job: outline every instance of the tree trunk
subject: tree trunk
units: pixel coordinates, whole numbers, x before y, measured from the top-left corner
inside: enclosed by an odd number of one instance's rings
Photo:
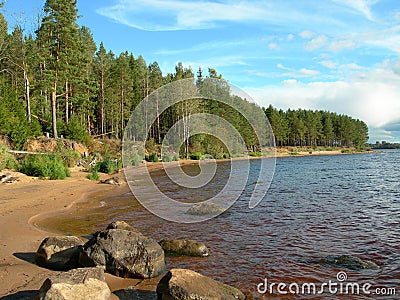
[[[65,121],[67,125],[69,122],[69,93],[68,78],[65,83]]]
[[[54,138],[58,138],[57,129],[57,121],[56,102],[57,96],[56,92],[57,88],[57,84],[56,80],[53,84],[53,89],[51,95],[52,114],[52,124],[53,136]]]
[[[25,69],[23,70],[24,72],[25,90],[25,94],[27,109],[26,107],[27,111],[28,122],[31,123],[31,115],[30,98],[30,85],[28,77]]]

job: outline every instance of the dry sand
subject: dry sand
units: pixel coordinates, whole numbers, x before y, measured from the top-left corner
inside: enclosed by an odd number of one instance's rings
[[[99,184],[84,178],[88,173],[78,169],[73,169],[70,177],[65,180],[48,181],[29,177],[22,174],[14,173],[10,175],[20,177],[20,181],[8,184],[0,182],[0,297],[6,296],[0,299],[31,299],[46,278],[50,275],[58,273],[34,265],[34,255],[39,245],[44,238],[56,234],[43,231],[32,225],[33,221],[40,215],[51,212],[63,211],[72,207],[74,203],[84,201],[89,194],[111,191],[122,187]],[[106,274],[106,279],[112,291],[119,290],[133,285],[137,288],[143,290],[153,290],[160,277],[145,281],[122,279]],[[312,152],[312,155],[333,154],[340,154],[340,151],[318,152]],[[162,163],[151,164],[151,168],[158,168]],[[289,156],[287,152],[283,151],[277,156]],[[179,164],[193,163],[193,161],[183,161]],[[310,155],[307,151],[299,155]],[[12,172],[2,171],[0,175]],[[110,176],[102,175],[103,179]]]

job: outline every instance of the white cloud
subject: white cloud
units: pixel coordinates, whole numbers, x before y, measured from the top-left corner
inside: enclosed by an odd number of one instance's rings
[[[268,48],[272,50],[279,50],[280,48],[278,44],[273,42],[268,44]]]
[[[338,40],[331,42],[328,48],[330,49],[328,50],[335,52],[339,52],[345,49],[354,49],[356,46],[355,42],[352,40]]]
[[[308,51],[311,51],[319,49],[323,47],[327,44],[328,40],[326,36],[324,35],[320,35],[310,41],[305,45],[305,49]]]
[[[376,0],[333,0],[333,1],[348,7],[352,9],[356,12],[361,14],[371,21],[375,21],[375,19],[372,14],[371,9],[372,5],[376,3],[378,1]]]
[[[339,81],[327,82],[317,81],[308,83],[304,83],[297,80],[285,80],[280,85],[246,89],[248,93],[254,97],[261,105],[266,106],[270,104],[278,108],[287,109],[295,109],[299,108],[310,109],[327,110],[350,115],[350,116],[364,120],[370,128],[379,129],[383,129],[394,132],[392,128],[388,125],[398,124],[400,112],[400,75],[393,70],[394,61],[385,61],[373,69],[362,73],[355,73],[349,81]]]
[[[286,67],[280,63],[278,63],[277,66],[277,68],[284,70],[292,71],[291,70],[293,69]]]
[[[295,36],[292,34],[288,34],[287,36],[287,40],[290,41],[292,41],[293,40]]]
[[[335,62],[328,60],[324,60],[320,62],[321,65],[327,68],[331,69],[335,69],[337,68],[337,64]]]
[[[320,72],[316,70],[312,70],[304,68],[303,67],[300,71],[300,73],[301,73],[305,75],[312,76],[320,74]]]
[[[302,31],[300,34],[299,34],[301,38],[305,39],[309,39],[313,37],[314,35],[315,37],[315,33],[313,31],[307,30]]]
[[[269,5],[258,2],[252,2],[246,1],[234,3],[229,1],[223,2],[199,1],[166,0],[118,0],[116,5],[101,8],[96,11],[98,13],[120,23],[143,30],[154,31],[183,30],[212,28],[216,26],[218,22],[228,21],[229,22],[241,22],[245,21],[250,22],[263,20],[271,18],[275,18],[273,12],[268,9]]]

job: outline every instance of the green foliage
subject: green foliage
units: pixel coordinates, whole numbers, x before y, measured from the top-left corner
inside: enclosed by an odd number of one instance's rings
[[[157,153],[151,153],[150,155],[146,155],[145,158],[146,161],[149,162],[159,162],[159,159]]]
[[[0,79],[0,134],[5,134],[10,138],[15,149],[22,149],[28,136],[36,136],[41,134],[41,128],[36,119],[32,120],[32,123],[28,123],[25,113],[25,109],[21,100],[17,98],[17,96],[11,85]]]
[[[351,152],[350,149],[343,149],[342,148],[341,153],[346,154]]]
[[[77,116],[72,116],[68,124],[65,125],[64,133],[65,137],[65,138],[84,143],[87,141],[89,135],[84,125],[82,125]]]
[[[120,162],[117,160],[109,158],[97,163],[95,169],[96,171],[109,174],[114,174],[121,166],[121,162]]]
[[[249,152],[248,155],[252,157],[261,157],[262,156],[262,152],[256,151],[258,152]]]
[[[21,164],[18,170],[23,173],[30,176],[34,176],[42,178],[48,178],[51,180],[64,179],[70,176],[69,168],[65,166],[63,161],[61,157],[55,154],[49,154],[47,155],[30,155],[26,157],[22,160]]]
[[[8,152],[9,150],[6,146],[1,143],[0,144],[0,171],[6,168],[9,169],[13,169],[16,167],[17,163],[15,159],[14,155]]]
[[[90,180],[96,181],[100,180],[100,178],[98,172],[94,167],[91,171],[92,172],[85,177]]]
[[[202,153],[198,152],[194,153],[191,153],[189,156],[190,159],[193,160],[200,160],[202,157]]]
[[[134,154],[131,159],[132,166],[139,166],[139,165],[143,158],[140,156],[136,154]]]
[[[78,161],[81,157],[80,153],[77,152],[72,149],[68,149],[64,147],[63,146],[62,142],[59,142],[54,152],[63,160],[65,166],[72,167],[76,166],[76,165]]]
[[[172,162],[173,161],[173,157],[169,155],[163,155],[162,157],[162,161],[165,162]]]

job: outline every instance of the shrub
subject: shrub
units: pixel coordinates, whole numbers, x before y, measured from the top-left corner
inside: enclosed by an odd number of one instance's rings
[[[224,153],[223,156],[224,159],[226,159],[230,158],[230,154],[228,153]]]
[[[121,167],[121,163],[119,161],[111,159],[106,159],[102,161],[97,163],[95,169],[96,171],[109,174],[113,174]]]
[[[60,142],[59,142],[56,147],[55,152],[57,155],[61,157],[65,165],[69,167],[74,167],[77,163],[78,161],[81,157],[80,153],[71,149],[64,148],[62,143]]]
[[[100,178],[97,170],[96,169],[92,169],[91,174],[89,174],[85,177],[88,179],[96,181],[100,180]]]
[[[153,153],[149,155],[147,155],[145,156],[145,160],[148,162],[158,162],[159,160],[157,153]]]
[[[15,158],[12,154],[8,152],[9,150],[6,146],[1,143],[0,144],[0,171],[6,168],[8,169],[12,169],[16,167],[17,164]]]
[[[162,157],[162,161],[165,162],[172,162],[173,161],[173,157],[168,155],[163,155]]]
[[[261,157],[262,155],[262,153],[260,152],[249,152],[248,155],[252,157]]]
[[[140,155],[134,154],[131,159],[132,166],[139,166],[140,162],[142,161],[142,157],[138,156]]]
[[[350,153],[350,150],[348,149],[343,149],[342,148],[341,153]]]
[[[61,157],[55,154],[47,154],[45,155],[29,155],[23,159],[19,168],[19,171],[29,176],[34,176],[42,178],[49,178],[50,180],[63,179],[70,176],[69,168],[65,166],[63,161]]]
[[[194,153],[191,153],[189,156],[190,159],[193,160],[200,160],[202,156],[202,154],[198,152]]]

